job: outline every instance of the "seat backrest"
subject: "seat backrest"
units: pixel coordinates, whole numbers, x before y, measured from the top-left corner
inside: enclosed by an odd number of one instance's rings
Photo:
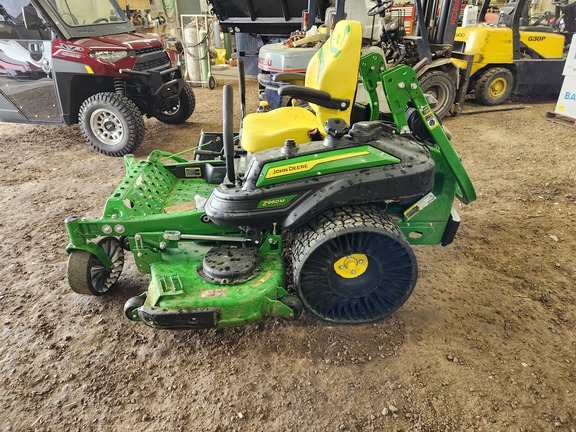
[[[321,107],[314,104],[310,104],[316,113],[319,124],[323,127],[326,121],[331,118],[342,118],[350,125],[350,116],[357,87],[359,65],[361,53],[362,35],[362,26],[359,21],[341,20],[336,25],[331,36],[317,53],[312,58],[307,69],[305,81],[305,86],[328,92],[333,98],[349,99],[351,103],[348,109],[343,111]]]

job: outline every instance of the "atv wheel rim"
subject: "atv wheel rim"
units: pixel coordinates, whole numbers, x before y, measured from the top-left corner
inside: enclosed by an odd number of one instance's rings
[[[503,95],[506,91],[507,87],[507,83],[505,79],[503,78],[496,78],[492,83],[489,88],[490,95],[495,98],[497,98]]]
[[[97,109],[92,114],[90,118],[90,126],[92,131],[98,140],[104,144],[112,146],[119,144],[122,140],[124,136],[124,128],[118,116],[117,116],[111,111],[104,109]]]
[[[163,112],[161,113],[168,116],[172,116],[174,115],[179,111],[180,107],[180,101],[178,100],[177,103],[170,109],[161,111]]]
[[[348,279],[356,278],[360,276],[365,273],[368,267],[368,257],[363,254],[352,254],[343,257],[338,260],[334,263],[334,269],[337,274],[342,277]]]

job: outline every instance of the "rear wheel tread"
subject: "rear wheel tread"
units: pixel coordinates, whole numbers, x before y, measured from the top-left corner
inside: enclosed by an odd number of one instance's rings
[[[388,217],[384,211],[374,206],[351,206],[326,211],[320,216],[314,219],[300,229],[295,237],[293,251],[294,281],[299,294],[307,309],[321,318],[330,321],[350,323],[375,321],[389,315],[402,305],[412,292],[417,276],[417,263],[414,255],[398,226]],[[330,288],[309,290],[311,286],[322,286],[330,275],[325,271],[331,267],[316,252],[322,247],[332,250],[335,257],[347,248],[362,252],[362,248],[369,249],[372,236],[379,233],[400,256],[390,255],[386,262],[393,267],[397,260],[402,268],[406,268],[406,275],[390,272],[382,273],[378,284],[374,290],[377,295],[368,294],[354,298],[342,296],[347,299],[341,302],[336,292]],[[375,265],[380,269],[383,261],[376,259]],[[384,290],[389,298],[381,295]]]

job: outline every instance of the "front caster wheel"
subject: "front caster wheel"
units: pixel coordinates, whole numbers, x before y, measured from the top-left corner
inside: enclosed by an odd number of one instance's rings
[[[280,298],[278,300],[293,310],[294,315],[293,320],[297,319],[301,316],[304,307],[302,302],[297,296],[293,295],[287,295]]]
[[[120,243],[115,237],[108,237],[101,240],[98,244],[110,258],[112,262],[112,267],[109,271],[92,253],[82,250],[74,250],[70,253],[67,272],[69,285],[73,291],[80,294],[100,296],[112,289],[115,285],[122,271],[124,263],[124,252]]]
[[[131,298],[127,300],[124,306],[124,313],[127,318],[133,321],[138,321],[134,313],[136,310],[144,305],[146,298],[145,294],[144,295],[136,296]]]

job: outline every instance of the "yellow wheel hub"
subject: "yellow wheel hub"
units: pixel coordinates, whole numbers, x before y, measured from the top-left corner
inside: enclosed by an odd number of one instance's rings
[[[489,88],[489,91],[491,96],[496,98],[504,94],[507,88],[507,83],[506,79],[502,78],[496,78],[492,83]]]
[[[334,269],[336,273],[340,276],[344,278],[350,279],[358,277],[365,273],[367,269],[368,265],[368,257],[363,254],[353,254],[342,257],[334,263]]]

